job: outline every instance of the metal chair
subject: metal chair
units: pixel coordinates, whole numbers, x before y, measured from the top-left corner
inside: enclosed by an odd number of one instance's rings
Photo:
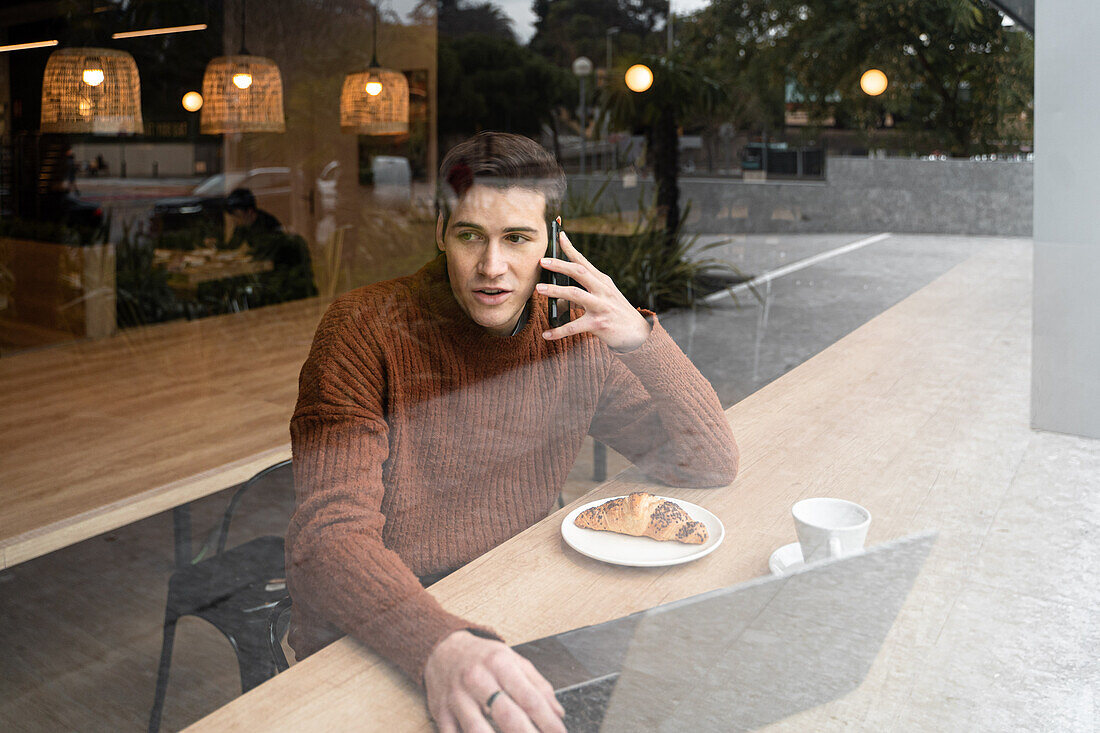
[[[153,733],[159,729],[168,682],[176,624],[182,616],[193,615],[208,621],[229,640],[238,658],[242,690],[246,692],[275,675],[278,669],[269,644],[268,612],[287,596],[285,578],[284,538],[275,536],[263,536],[225,550],[232,515],[245,492],[273,472],[290,465],[291,461],[286,460],[257,473],[235,492],[223,516],[215,555],[175,571],[170,578],[165,612],[164,633],[155,694],[148,730]]]
[[[286,633],[289,622],[289,614],[292,604],[292,598],[288,595],[280,600],[271,610],[268,621],[268,633],[269,653],[274,662],[277,673],[287,670],[290,666],[282,648],[282,637]]]

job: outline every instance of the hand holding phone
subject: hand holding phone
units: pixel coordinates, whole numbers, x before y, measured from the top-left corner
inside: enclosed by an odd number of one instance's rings
[[[609,276],[603,273],[561,232],[560,221],[551,224],[551,240],[548,255],[542,259],[542,282],[535,287],[549,299],[550,327],[542,336],[548,340],[555,340],[590,332],[614,352],[625,353],[636,349],[646,342],[652,330],[652,324],[624,296]],[[570,319],[569,303],[565,298],[573,298],[582,312],[575,321]]]
[[[548,298],[549,324],[551,329],[564,325],[570,321],[570,304],[567,300],[556,298]],[[547,257],[569,261],[560,248],[561,218],[557,217],[551,221],[549,227],[549,237]],[[573,278],[563,274],[544,269],[542,269],[542,282],[559,286],[569,286],[574,284]]]

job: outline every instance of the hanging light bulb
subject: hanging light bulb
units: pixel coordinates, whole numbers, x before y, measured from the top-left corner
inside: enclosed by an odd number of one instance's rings
[[[182,105],[184,109],[190,112],[194,112],[200,109],[203,104],[203,98],[201,94],[195,91],[190,91],[185,94],[182,99]]]
[[[283,107],[283,89],[280,71],[274,60],[249,54],[245,47],[245,1],[241,1],[241,46],[238,55],[217,57],[209,62],[204,73],[201,99],[200,131],[204,134],[285,132],[285,117]]]
[[[103,83],[105,76],[104,71],[99,68],[85,68],[82,73],[82,81],[87,85],[95,87]]]
[[[346,133],[376,135],[398,135],[407,133],[409,129],[409,90],[408,81],[403,73],[380,67],[376,57],[377,45],[378,13],[375,7],[372,59],[368,70],[348,74],[345,78],[341,93],[340,106],[341,129]]]
[[[133,134],[143,132],[139,76],[136,63],[130,54],[116,49],[79,47],[58,49],[49,56],[43,76],[41,103],[41,132],[46,133],[77,134]]]

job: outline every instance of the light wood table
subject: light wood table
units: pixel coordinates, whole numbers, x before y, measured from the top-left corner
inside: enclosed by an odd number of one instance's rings
[[[970,566],[1029,439],[1027,403],[1030,294],[1030,245],[1001,241],[957,267],[778,380],[726,411],[742,452],[741,474],[731,487],[712,491],[656,487],[662,493],[703,505],[723,519],[727,533],[723,546],[697,562],[665,569],[626,568],[603,564],[574,553],[561,541],[560,524],[567,506],[429,589],[449,611],[493,627],[512,645],[603,621],[766,574],[771,551],[795,539],[789,511],[796,500],[821,494],[851,499],[868,507],[873,516],[868,545],[924,530],[939,529],[939,540],[863,687],[844,698],[776,725],[791,730],[839,729],[849,720],[881,720],[866,729],[888,729],[892,720],[887,701],[907,700],[912,678],[889,663],[918,664],[922,644],[941,627],[961,585],[958,568]],[[190,730],[222,732],[252,730],[322,731],[337,730],[422,731],[431,729],[423,695],[406,678],[359,643],[346,637],[196,723]],[[630,469],[578,501],[584,501],[653,486]]]
[[[310,299],[188,322],[180,321],[125,331],[111,338],[38,350],[0,359],[0,380],[5,403],[0,413],[0,568],[4,568],[191,501],[239,483],[266,466],[289,457],[289,420],[297,394],[297,377],[326,304],[318,299]]]
[[[201,283],[245,275],[256,275],[273,270],[273,263],[265,260],[254,260],[247,252],[247,246],[232,251],[207,249],[191,251],[192,252],[159,249],[155,251],[156,259],[155,263],[165,265],[170,273],[168,284],[171,288],[182,295],[193,295]]]

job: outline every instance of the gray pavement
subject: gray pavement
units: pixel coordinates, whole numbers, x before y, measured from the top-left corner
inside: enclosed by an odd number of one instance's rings
[[[775,279],[767,286],[758,289],[759,299],[751,293],[717,300],[712,306],[663,314],[661,321],[669,333],[713,385],[724,407],[729,407],[800,364],[968,258],[982,247],[1006,245],[1019,239],[986,237],[898,234]],[[704,253],[738,267],[744,274],[757,276],[868,237],[864,232],[846,235],[749,235],[700,237],[700,243],[729,240],[729,244]]]

